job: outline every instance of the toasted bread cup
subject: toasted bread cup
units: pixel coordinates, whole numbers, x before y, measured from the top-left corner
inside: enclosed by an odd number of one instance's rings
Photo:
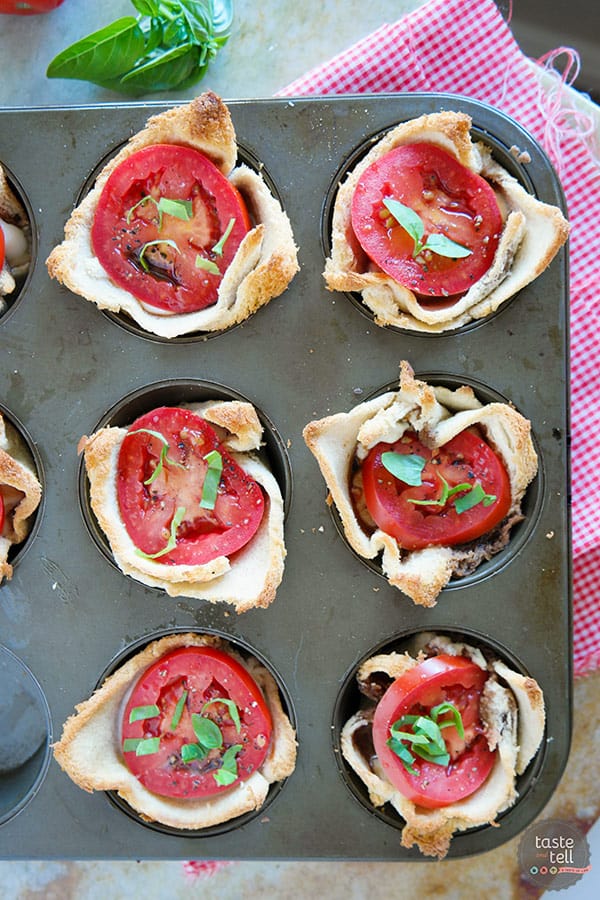
[[[0,492],[2,496],[4,508],[4,523],[0,536],[0,583],[4,578],[11,579],[13,570],[7,556],[12,546],[24,542],[31,528],[32,517],[41,502],[42,488],[35,471],[35,466],[27,448],[18,432],[0,415]]]
[[[296,249],[289,220],[260,174],[243,165],[236,166],[237,146],[234,128],[226,105],[213,92],[206,92],[187,105],[174,108],[150,118],[145,128],[133,136],[114,158],[102,169],[93,189],[73,212],[65,226],[65,240],[52,251],[47,261],[49,273],[72,291],[107,311],[125,313],[144,330],[167,339],[194,332],[220,331],[239,323],[285,290],[298,269]],[[192,148],[207,156],[239,191],[243,198],[254,224],[244,239],[220,283],[217,302],[207,308],[187,313],[171,314],[144,305],[133,295],[112,281],[94,254],[91,242],[91,231],[98,202],[108,178],[118,165],[139,150],[152,144],[172,144]]]
[[[0,312],[4,311],[6,303],[2,298],[13,293],[16,287],[15,278],[23,277],[29,268],[31,248],[31,228],[27,214],[22,204],[12,191],[3,168],[0,163],[0,220],[20,230],[22,234],[19,243],[24,245],[18,252],[18,257],[9,262],[8,253],[0,269]]]
[[[491,314],[544,271],[568,237],[569,225],[558,208],[541,202],[527,192],[515,178],[492,158],[491,150],[481,142],[472,142],[470,134],[471,118],[463,113],[445,111],[419,117],[399,125],[386,134],[350,172],[340,187],[334,204],[330,255],[327,259],[324,274],[326,285],[331,291],[360,292],[364,304],[374,315],[376,324],[423,332],[436,333],[455,329]],[[420,142],[433,144],[455,157],[467,169],[483,177],[493,188],[503,218],[503,231],[491,266],[484,275],[453,303],[438,306],[420,303],[418,295],[379,269],[362,251],[353,232],[351,221],[352,199],[360,177],[370,165],[394,148]]]

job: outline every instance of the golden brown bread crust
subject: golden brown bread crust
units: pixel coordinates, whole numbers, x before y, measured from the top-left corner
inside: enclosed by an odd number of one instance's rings
[[[77,294],[94,303],[101,309],[125,313],[147,331],[168,338],[197,331],[217,331],[237,324],[284,291],[298,270],[297,253],[288,217],[270,192],[262,176],[243,165],[234,168],[237,155],[235,132],[227,106],[210,90],[187,104],[151,117],[143,130],[136,134],[102,170],[93,189],[73,212],[65,226],[65,240],[52,251],[47,261],[49,274]],[[129,293],[112,282],[93,254],[90,237],[96,207],[106,181],[118,164],[143,147],[159,143],[169,143],[190,147],[204,153],[239,190],[255,223],[244,239],[220,284],[217,303],[206,309],[188,313],[171,315],[148,309]]]
[[[379,141],[348,175],[339,189],[334,206],[330,255],[326,261],[324,277],[329,290],[361,292],[364,304],[374,313],[376,324],[434,333],[453,329],[489,315],[545,270],[568,237],[569,226],[559,209],[539,201],[526,192],[515,178],[493,160],[489,149],[482,143],[473,143],[470,136],[471,118],[466,114],[446,111],[427,115],[398,125]],[[369,165],[396,147],[418,141],[434,144],[450,153],[464,166],[485,178],[494,189],[504,220],[504,228],[493,264],[486,274],[462,297],[446,309],[424,308],[414,293],[380,270],[368,260],[358,245],[351,228],[351,202],[358,180]]]
[[[196,830],[224,822],[260,807],[266,798],[270,784],[288,777],[295,769],[296,749],[295,732],[282,707],[276,683],[270,673],[255,659],[244,660],[226,641],[216,636],[189,633],[171,635],[151,643],[114,672],[89,699],[76,706],[76,715],[71,716],[64,725],[61,738],[53,747],[55,758],[61,767],[78,786],[89,792],[96,790],[114,790],[147,821],[157,821],[174,828]],[[260,687],[269,707],[273,722],[273,737],[268,755],[261,767],[246,781],[229,791],[204,800],[181,800],[154,795],[142,786],[127,768],[121,751],[120,719],[130,691],[144,670],[164,655],[178,648],[189,646],[212,646],[227,652],[248,670]]]
[[[24,208],[9,186],[4,169],[0,163],[0,218],[6,222],[16,226],[22,230],[29,246],[31,241],[30,234],[30,225]],[[13,270],[6,259],[0,269],[0,313],[4,308],[3,297],[12,293],[16,288],[15,276],[24,275],[28,268],[30,259],[25,263],[19,265],[17,270]]]
[[[366,661],[356,674],[359,686],[365,684],[373,673],[385,673],[390,679],[395,679],[430,656],[441,653],[468,657],[489,674],[481,704],[481,718],[489,748],[498,750],[496,762],[484,785],[465,800],[437,809],[419,807],[402,795],[388,780],[377,761],[368,762],[358,751],[353,740],[353,733],[369,721],[369,715],[359,712],[350,718],[342,730],[341,748],[345,758],[367,787],[370,800],[377,807],[389,802],[406,822],[402,835],[402,846],[409,848],[415,843],[425,855],[444,858],[454,833],[479,825],[494,824],[496,816],[516,802],[515,778],[523,772],[540,745],[545,728],[545,712],[542,691],[534,679],[522,676],[498,660],[486,661],[478,649],[466,644],[453,641],[446,637],[424,633],[416,644],[413,653],[380,654]],[[523,746],[527,748],[527,759],[522,753]]]
[[[489,443],[505,462],[511,485],[512,508],[517,508],[537,470],[537,458],[530,435],[530,423],[510,406],[500,403],[480,404],[470,388],[464,386],[457,391],[434,388],[415,378],[408,361],[400,364],[399,391],[386,393],[356,406],[349,413],[341,413],[308,423],[303,432],[304,439],[317,461],[341,520],[346,538],[356,553],[366,559],[375,559],[381,552],[383,572],[391,585],[399,588],[418,605],[433,606],[439,593],[461,566],[466,552],[460,547],[430,547],[417,551],[402,551],[396,540],[377,527],[369,537],[359,522],[350,494],[350,474],[355,455],[362,459],[379,440],[392,443],[400,438],[405,430],[415,430],[427,446],[438,448],[470,426],[476,425],[482,428]]]
[[[41,502],[42,489],[35,472],[34,464],[26,447],[18,434],[0,413],[0,488],[4,488],[5,498],[5,517],[4,526],[0,535],[0,583],[5,576],[9,580],[12,576],[12,566],[8,563],[7,557],[11,546],[22,542],[27,536],[31,527],[31,517]],[[7,502],[8,492],[11,496],[11,501]]]
[[[283,502],[278,484],[259,456],[247,451],[259,451],[263,429],[252,405],[245,402],[233,401],[190,405],[193,410],[215,425],[227,431],[223,441],[236,461],[248,475],[261,485],[265,498],[265,511],[259,529],[250,542],[230,558],[221,556],[203,565],[167,565],[139,556],[120,516],[116,488],[117,461],[121,444],[128,431],[124,428],[107,427],[80,441],[79,450],[84,452],[84,461],[90,484],[91,505],[100,526],[107,537],[117,565],[124,573],[147,585],[160,588],[173,597],[183,596],[232,604],[239,614],[255,607],[267,607],[273,600],[282,578],[286,552],[283,531]]]

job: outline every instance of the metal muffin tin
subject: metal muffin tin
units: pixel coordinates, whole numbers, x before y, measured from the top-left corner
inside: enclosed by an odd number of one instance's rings
[[[482,827],[455,836],[448,857],[460,857],[493,848],[517,834],[540,812],[556,787],[568,755],[571,724],[571,621],[568,474],[568,263],[564,247],[547,271],[489,319],[452,333],[433,336],[377,327],[353,297],[326,291],[322,275],[331,201],[342,170],[374,138],[399,122],[442,109],[463,110],[472,116],[476,135],[491,144],[497,157],[542,200],[565,208],[561,190],[545,155],[526,132],[500,112],[466,98],[437,94],[400,94],[229,102],[242,157],[261,162],[292,222],[301,268],[287,292],[238,327],[216,337],[164,342],[141,336],[49,279],[44,263],[83,188],[99,163],[166,103],[0,111],[0,159],[32,215],[35,258],[32,272],[18,299],[0,320],[2,404],[35,440],[45,478],[45,504],[27,553],[20,555],[12,580],[0,588],[0,638],[32,668],[49,702],[55,739],[75,704],[88,697],[112,659],[160,631],[178,629],[215,630],[254,648],[279,676],[295,712],[299,746],[297,767],[262,813],[218,834],[170,834],[138,822],[101,793],[90,795],[75,786],[54,761],[33,801],[0,830],[0,856],[6,858],[287,859],[424,860],[419,851],[401,848],[398,823],[368,810],[337,757],[340,719],[349,677],[370,650],[420,630],[459,632],[489,644],[539,681],[547,702],[546,740],[522,787],[521,800],[500,818],[500,828]],[[123,398],[151,384],[173,380],[209,382],[249,398],[282,437],[293,473],[293,497],[286,520],[287,563],[283,580],[273,605],[238,616],[225,606],[167,596],[127,578],[111,564],[84,523],[85,489],[81,487],[76,446]],[[300,434],[307,421],[350,408],[396,378],[400,359],[408,359],[416,371],[503,395],[531,420],[541,466],[532,509],[536,521],[500,567],[442,591],[435,609],[419,608],[353,555],[339,533],[325,503],[325,484]],[[531,163],[519,163],[510,147],[529,153]]]

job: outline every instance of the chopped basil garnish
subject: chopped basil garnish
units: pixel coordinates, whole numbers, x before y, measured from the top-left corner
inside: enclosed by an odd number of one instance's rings
[[[236,220],[233,216],[229,221],[227,226],[223,234],[217,243],[212,247],[212,252],[219,256],[222,256],[225,243],[232,231]]]
[[[472,508],[481,502],[485,507],[492,505],[496,499],[496,495],[486,494],[481,484],[478,482],[472,487],[471,492],[457,499],[454,504],[457,513],[462,513]]]
[[[155,717],[161,714],[157,705],[147,705],[135,707],[130,711],[129,720],[129,724],[142,720]]]
[[[216,782],[223,787],[231,784],[238,778],[238,769],[236,756],[242,749],[244,745],[233,745],[227,749],[223,755],[220,768],[213,774]]]
[[[421,500],[408,498],[408,502],[418,505],[424,505],[445,506],[449,498],[458,493],[464,491],[471,491],[472,487],[471,483],[463,483],[450,488],[444,477],[438,474],[438,476],[442,483],[442,492],[438,500]]]
[[[141,247],[138,258],[139,263],[145,271],[149,271],[149,265],[145,258],[145,254],[148,248],[157,245],[166,245],[171,247],[179,253],[181,253],[175,241],[168,239],[157,239],[146,243]]]
[[[201,712],[204,713],[208,706],[215,703],[221,703],[227,706],[231,718],[235,725],[237,733],[239,733],[241,729],[241,723],[237,705],[230,699],[216,697],[206,702],[202,708]]]
[[[186,511],[186,507],[178,507],[176,510],[171,522],[170,531],[170,536],[167,544],[165,548],[153,554],[148,554],[136,547],[136,554],[148,559],[155,559],[160,557],[171,551],[176,545],[176,533],[177,529],[183,520]]]
[[[221,274],[220,270],[218,266],[214,261],[207,259],[199,254],[196,256],[195,265],[196,267],[207,271],[212,274],[220,275]]]
[[[180,722],[183,711],[188,694],[188,690],[183,690],[182,694],[178,701],[171,721],[170,728],[171,731],[175,731]]]
[[[164,213],[172,216],[184,221],[190,221],[193,215],[193,205],[191,200],[177,200],[161,197],[158,203],[158,207],[159,213]]]
[[[187,763],[197,759],[203,759],[208,755],[208,750],[196,743],[189,743],[187,744],[183,744],[181,748],[181,756],[183,762]]]
[[[160,208],[158,203],[152,195],[147,195],[143,197],[128,210],[126,214],[126,220],[127,224],[131,224],[131,220],[136,209],[147,202],[152,202],[156,206],[159,211],[159,231],[162,223],[162,216],[160,212]]]
[[[160,440],[163,445],[160,453],[159,460],[154,470],[148,479],[144,481],[144,485],[149,485],[153,483],[156,478],[160,475],[165,462],[183,469],[185,469],[184,465],[173,459],[168,456],[168,452],[170,448],[168,440],[159,432],[143,428],[128,432],[129,435],[144,433],[148,434]]]
[[[407,484],[413,486],[418,486],[422,484],[422,471],[425,466],[426,462],[425,458],[415,454],[404,454],[393,451],[387,451],[381,454],[381,461],[385,469],[397,478]]]
[[[216,500],[223,467],[223,462],[221,454],[214,449],[203,457],[208,465],[203,485],[200,503],[200,507],[211,510],[215,508]]]
[[[221,747],[223,743],[223,736],[219,727],[210,719],[192,712],[192,724],[194,732],[200,745],[208,750]]]
[[[136,756],[150,755],[159,751],[160,743],[160,737],[153,737],[155,738],[139,739],[125,739],[123,742],[123,752],[130,752],[135,751]]]
[[[386,743],[401,761],[406,771],[413,775],[419,775],[412,765],[417,755],[426,761],[442,766],[448,766],[450,759],[441,730],[447,727],[454,726],[461,738],[464,738],[464,728],[459,710],[452,703],[442,703],[432,708],[428,716],[404,715],[392,724],[389,738]],[[453,717],[439,722],[439,717],[449,713]],[[403,730],[409,725],[413,731]],[[410,743],[410,749],[406,746],[406,742]]]
[[[412,255],[414,259],[424,250],[428,250],[439,255],[450,258],[463,258],[472,254],[471,250],[453,241],[441,233],[435,233],[428,236],[425,242],[423,242],[424,224],[419,215],[409,207],[390,197],[385,197],[382,202],[395,221],[413,238],[414,246]]]

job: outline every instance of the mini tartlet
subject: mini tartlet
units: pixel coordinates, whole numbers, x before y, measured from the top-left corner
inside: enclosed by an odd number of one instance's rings
[[[219,401],[153,409],[127,427],[105,427],[80,442],[90,486],[90,503],[96,519],[109,542],[116,563],[123,572],[146,585],[161,588],[169,594],[232,604],[239,614],[255,607],[267,607],[273,600],[283,575],[285,554],[283,500],[278,483],[259,454],[264,429],[252,404],[244,401]],[[190,554],[181,554],[180,542],[206,539],[216,533],[215,552],[206,543]],[[160,431],[162,418],[172,431],[172,443]],[[162,517],[149,533],[145,521],[156,514]],[[205,486],[212,477],[212,507],[205,494]],[[229,515],[233,503],[235,520],[221,521],[223,509]],[[211,476],[208,470],[212,452],[218,470]],[[250,499],[234,500],[237,488]],[[132,453],[124,444],[137,441]],[[145,550],[140,546],[141,540],[150,541]],[[227,478],[235,479],[231,490]],[[230,506],[220,507],[232,497]],[[242,541],[235,536],[242,530]]]
[[[359,292],[378,325],[434,333],[451,330],[488,316],[545,270],[568,237],[569,225],[559,209],[533,198],[507,170],[494,160],[489,146],[470,138],[471,118],[463,113],[447,111],[425,115],[396,126],[374,145],[363,159],[350,171],[337,192],[332,219],[331,249],[324,272],[327,287],[333,291]],[[388,196],[421,213],[426,235],[433,233],[454,239],[464,233],[464,222],[471,221],[466,240],[457,242],[467,249],[472,261],[452,257],[443,264],[443,273],[451,277],[464,264],[471,265],[491,239],[496,251],[483,260],[471,282],[467,276],[459,291],[445,289],[443,283],[429,296],[419,290],[420,279],[426,278],[434,260],[437,267],[440,257],[433,253],[403,250],[410,260],[414,277],[399,280],[385,272],[361,244],[372,242],[374,232],[381,230],[378,263],[393,262],[396,243],[408,240],[407,234],[381,202]],[[367,172],[402,147],[433,148],[434,159],[420,167],[414,163],[410,178],[398,176],[397,184],[390,184],[386,171],[375,179],[381,189],[368,212],[371,219],[358,237],[352,225],[365,219],[365,199],[356,201],[357,189],[368,189],[373,180]],[[448,180],[456,186],[461,167],[473,184],[462,193],[457,186],[449,187],[437,168],[446,166],[444,159],[450,158]],[[478,232],[486,227],[485,216],[492,206],[495,219],[501,226],[478,239]],[[429,209],[437,204],[437,197],[443,198],[445,221]],[[495,194],[484,202],[482,216],[477,212],[478,196],[490,193]],[[410,194],[404,192],[407,181],[414,181]],[[453,205],[456,216],[446,215]]]
[[[288,777],[294,771],[296,756],[295,731],[282,705],[277,685],[271,673],[254,657],[241,655],[233,645],[218,636],[190,633],[166,636],[148,645],[111,674],[90,698],[77,706],[76,713],[66,721],[61,738],[54,746],[54,756],[61,767],[78,786],[91,793],[96,790],[117,792],[144,820],[183,830],[197,830],[218,825],[260,808],[264,804],[271,785]],[[205,796],[167,796],[150,789],[128,766],[124,755],[135,756],[123,739],[123,729],[132,725],[142,733],[147,730],[169,743],[168,766],[186,783],[192,783],[195,777],[211,780],[221,767],[226,768],[225,745],[232,741],[235,748],[241,731],[235,729],[226,704],[213,699],[208,708],[194,695],[204,689],[172,666],[159,667],[168,656],[195,647],[229,657],[235,670],[254,683],[252,689],[257,699],[248,704],[236,703],[238,715],[243,728],[256,717],[256,706],[266,707],[271,726],[270,740],[262,748],[263,762],[236,781],[237,765],[229,780]],[[184,761],[179,743],[187,736],[195,737],[189,721],[194,709],[197,716],[211,719],[212,732],[216,723],[220,727],[222,744],[213,740],[213,751]],[[133,714],[125,715],[135,687],[149,678],[151,668],[157,676],[161,682],[159,709],[154,710],[140,707]],[[239,744],[234,754],[243,768]],[[185,735],[177,741],[175,735],[181,727]],[[144,715],[153,717],[151,722],[143,722]]]
[[[401,362],[399,390],[386,392],[347,411],[308,423],[303,432],[304,440],[317,460],[350,547],[361,557],[369,561],[382,554],[381,567],[390,584],[407,594],[417,605],[434,606],[439,593],[452,577],[468,574],[507,544],[512,526],[522,520],[521,501],[537,470],[537,459],[530,432],[530,423],[508,404],[495,402],[482,404],[468,385],[455,390],[418,381],[407,361]],[[496,481],[484,479],[461,462],[463,447],[450,451],[465,434],[475,447],[472,454],[485,452],[489,465],[495,466]],[[381,451],[387,450],[395,457],[405,452],[417,466],[417,478],[397,477],[381,467]],[[369,500],[364,475],[368,464],[373,502]],[[482,533],[477,522],[470,523],[476,510],[483,523],[490,523]],[[441,529],[430,541],[424,529],[429,525]],[[402,511],[394,508],[396,494],[410,498],[402,500]],[[447,522],[452,538],[447,544],[444,537]],[[483,489],[488,482],[497,493]],[[435,464],[446,478],[435,474]],[[464,534],[464,538],[455,541],[454,534]],[[388,532],[398,529],[399,537]],[[386,516],[395,520],[388,526]],[[383,517],[374,517],[383,508]]]
[[[133,136],[99,174],[94,187],[74,211],[65,226],[65,240],[53,250],[47,261],[49,274],[77,294],[114,313],[125,313],[145,330],[166,339],[195,332],[219,331],[237,324],[284,291],[299,267],[290,222],[261,175],[243,164],[236,165],[237,150],[236,137],[229,110],[220,98],[208,91],[189,103],[151,117],[143,130]],[[112,249],[125,235],[119,263],[120,281],[115,281],[99,261],[95,251],[99,209],[106,218],[110,190],[117,195],[109,203],[121,203],[122,181],[117,174],[131,168],[125,180],[130,191],[121,213],[123,221],[112,236],[103,235],[103,255],[113,265]],[[160,163],[137,177],[135,160],[158,148],[172,157],[177,148],[189,155],[201,154],[199,176],[190,176],[187,158],[177,178],[161,174]],[[167,283],[179,289],[183,275],[178,268],[186,258],[189,278],[202,278],[210,297],[200,309],[193,292],[205,288],[196,280],[180,305],[179,295],[162,305],[157,296]],[[224,191],[235,213],[221,221],[218,204]],[[140,284],[140,276],[145,286],[146,300],[127,290],[128,278]],[[178,244],[167,232],[168,222],[183,234]],[[235,253],[230,260],[227,254],[235,237]],[[240,222],[240,209],[249,215],[245,223]],[[203,181],[207,168],[212,183]],[[153,240],[136,238],[138,231]]]
[[[514,805],[518,797],[515,779],[528,768],[542,742],[545,724],[544,694],[534,679],[515,671],[493,654],[445,636],[426,633],[414,640],[409,652],[381,653],[367,660],[357,671],[357,683],[366,704],[343,725],[341,736],[342,755],[367,788],[370,802],[378,809],[388,802],[406,822],[402,832],[402,846],[409,848],[416,843],[423,854],[443,858],[447,853],[454,833],[486,824],[496,825],[497,815]],[[401,740],[402,748],[398,747],[398,734],[431,733],[431,721],[421,728],[409,713],[437,720],[450,761],[424,762],[409,737]],[[461,710],[464,733],[462,737],[455,732],[446,702]],[[383,764],[372,744],[373,740],[383,759]]]
[[[2,165],[0,163],[0,228],[3,233],[0,237],[0,314],[6,309],[6,302],[4,298],[12,294],[15,290],[17,283],[16,279],[23,278],[27,272],[30,264],[31,248],[31,228],[27,214],[23,206],[10,187]]]
[[[41,502],[42,488],[37,476],[34,463],[24,441],[16,429],[0,414],[0,518],[2,522],[0,530],[0,583],[4,578],[11,579],[13,570],[8,558],[11,547],[22,543],[30,532],[33,515]]]

